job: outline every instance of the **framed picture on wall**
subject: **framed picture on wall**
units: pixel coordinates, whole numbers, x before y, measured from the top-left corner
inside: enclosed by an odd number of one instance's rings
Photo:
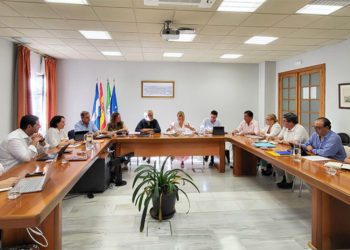
[[[145,81],[141,81],[141,97],[144,98],[174,98],[175,86],[175,82],[173,81],[154,81],[149,80]]]
[[[339,108],[342,109],[350,109],[350,83],[342,83],[338,85],[339,95]]]

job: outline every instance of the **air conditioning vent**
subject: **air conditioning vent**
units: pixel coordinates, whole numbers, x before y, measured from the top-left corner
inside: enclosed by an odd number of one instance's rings
[[[170,5],[179,5],[196,6],[200,8],[211,8],[215,1],[216,0],[144,0],[144,4],[150,6],[158,6],[163,4]]]

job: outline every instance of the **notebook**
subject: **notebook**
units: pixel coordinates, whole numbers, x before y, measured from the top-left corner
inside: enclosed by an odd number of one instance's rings
[[[267,148],[272,148],[276,147],[276,145],[268,142],[257,142],[253,144],[255,147],[260,148],[262,147]]]

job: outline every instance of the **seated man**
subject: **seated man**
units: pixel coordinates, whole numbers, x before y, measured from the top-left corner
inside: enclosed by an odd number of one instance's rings
[[[38,132],[41,126],[38,117],[31,115],[26,115],[21,118],[20,124],[20,128],[12,132],[1,142],[0,147],[0,162],[3,166],[5,172],[14,166],[22,162],[30,161],[33,158],[39,153],[44,152],[48,147],[43,136],[40,134]]]
[[[331,130],[331,121],[324,117],[319,117],[314,123],[315,132],[311,136],[307,142],[302,146],[306,148],[306,150],[313,154],[321,156],[335,159],[339,161],[344,161],[346,155],[340,136],[336,133]]]
[[[81,116],[81,120],[75,124],[75,131],[85,131],[94,132],[94,133],[99,131],[95,124],[91,121],[90,114],[88,111],[82,111],[80,115]]]
[[[259,125],[257,121],[253,119],[253,112],[249,110],[244,112],[244,119],[239,125],[232,133],[233,134],[248,135],[259,135]]]
[[[203,133],[212,133],[213,131],[213,127],[218,127],[222,126],[221,122],[218,118],[217,120],[218,113],[216,110],[212,110],[210,114],[210,118],[208,118],[204,119],[200,127],[200,129],[199,131]],[[210,159],[209,167],[213,167],[214,165],[214,156],[211,156]],[[204,158],[205,162],[207,162],[209,158],[209,156],[205,156]]]
[[[305,143],[308,139],[308,133],[304,127],[298,123],[298,116],[293,113],[286,113],[283,117],[283,128],[278,137],[278,142],[284,144],[301,144]],[[285,171],[276,167],[274,167],[276,174],[276,180],[278,188],[287,189],[292,188],[293,180],[294,177],[292,175]]]
[[[135,129],[136,132],[153,133],[161,133],[161,129],[157,120],[155,118],[154,120],[154,115],[152,110],[148,110],[146,118],[145,118],[140,121]]]

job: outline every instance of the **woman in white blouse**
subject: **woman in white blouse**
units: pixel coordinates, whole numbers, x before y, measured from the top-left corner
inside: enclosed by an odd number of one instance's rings
[[[192,134],[195,132],[195,128],[191,127],[189,123],[185,121],[185,115],[183,111],[179,111],[177,114],[177,122],[172,122],[167,130],[167,132],[173,131],[172,132],[184,135],[185,134]],[[184,161],[189,158],[187,157],[189,156],[182,157],[184,156],[179,156],[175,158],[181,162],[181,168],[184,168]]]
[[[278,136],[281,130],[281,127],[279,123],[275,114],[267,114],[265,118],[265,122],[266,124],[263,130],[262,132],[261,130],[261,135],[265,136],[268,138],[272,138]]]
[[[268,139],[273,139],[273,138],[278,136],[281,130],[281,126],[280,125],[275,114],[267,114],[265,118],[265,122],[266,124],[263,131],[261,131],[261,135],[266,137]],[[260,162],[262,175],[268,176],[272,174],[273,170],[272,165],[265,161],[266,160],[261,160]]]
[[[65,125],[65,118],[62,116],[57,115],[52,118],[50,122],[50,127],[47,132],[46,137],[46,141],[50,146],[51,148],[59,146],[60,144],[68,141],[68,137],[67,133],[64,129]]]

